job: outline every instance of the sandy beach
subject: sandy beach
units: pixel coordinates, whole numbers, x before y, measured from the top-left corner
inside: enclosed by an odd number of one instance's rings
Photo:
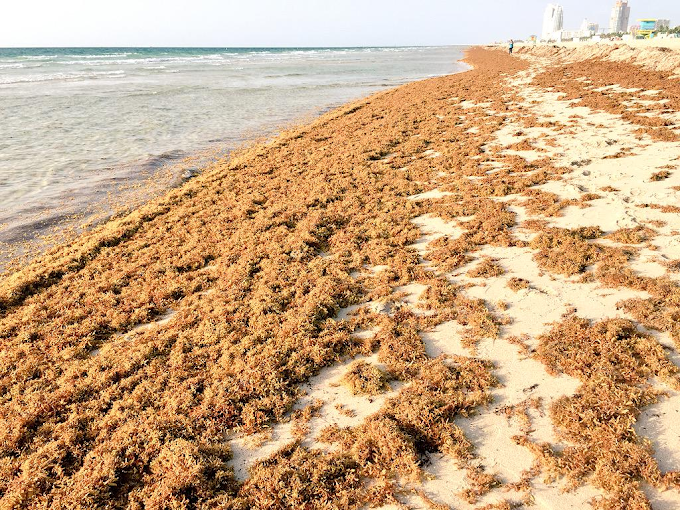
[[[578,509],[674,509],[680,507],[680,200],[680,50],[623,46],[522,47],[513,56],[494,48],[471,48],[465,57],[471,71],[404,85],[346,105],[264,143],[256,143],[214,163],[183,186],[52,251],[0,281],[0,508],[260,509],[291,508]]]

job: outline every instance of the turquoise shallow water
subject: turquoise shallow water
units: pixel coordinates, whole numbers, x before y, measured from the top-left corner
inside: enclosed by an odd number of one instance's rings
[[[224,151],[257,134],[272,133],[278,127],[381,89],[417,79],[461,71],[462,47],[423,48],[270,48],[248,49],[200,48],[56,48],[0,49],[0,243],[18,243],[66,223],[73,213],[87,218],[88,211],[107,209],[110,202],[125,201],[125,190],[187,156],[207,149]],[[178,181],[167,178],[161,187]],[[177,165],[177,173],[187,169]]]

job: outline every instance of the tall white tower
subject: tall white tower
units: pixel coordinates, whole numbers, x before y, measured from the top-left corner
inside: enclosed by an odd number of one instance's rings
[[[612,10],[609,27],[610,33],[627,32],[630,15],[630,8],[627,0],[621,0],[616,2]]]
[[[549,40],[553,38],[555,33],[561,31],[563,27],[563,10],[562,6],[555,4],[549,4],[546,8],[543,21],[542,38],[544,40]]]

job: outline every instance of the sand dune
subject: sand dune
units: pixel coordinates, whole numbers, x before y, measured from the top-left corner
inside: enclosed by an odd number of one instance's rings
[[[543,57],[549,57],[553,63],[557,61],[573,62],[591,59],[601,59],[606,61],[623,62],[656,71],[672,71],[671,76],[678,76],[680,72],[680,39],[668,39],[666,40],[647,40],[624,42],[614,42],[591,44],[568,43],[555,45],[524,46],[517,49],[519,54]]]

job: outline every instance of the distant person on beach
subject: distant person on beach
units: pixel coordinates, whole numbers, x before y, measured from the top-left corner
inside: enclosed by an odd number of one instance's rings
[[[512,54],[513,52],[514,45],[514,41],[511,39],[509,43],[509,53]]]

